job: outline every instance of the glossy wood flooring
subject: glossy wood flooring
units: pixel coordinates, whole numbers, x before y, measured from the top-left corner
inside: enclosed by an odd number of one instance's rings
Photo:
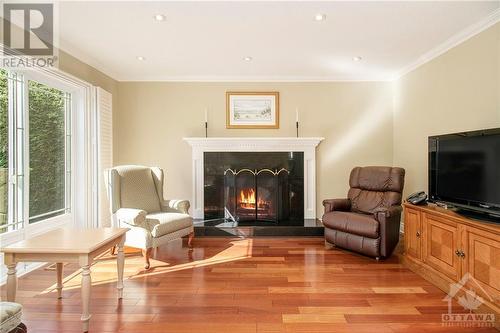
[[[142,258],[131,249],[127,249],[124,298],[121,302],[116,299],[116,261],[107,254],[91,269],[93,279],[91,332],[182,332],[219,333],[330,332],[497,332],[493,329],[441,327],[441,314],[448,310],[443,299],[445,294],[412,272],[402,267],[397,256],[380,263],[368,258],[337,249],[325,251],[322,238],[257,238],[253,239],[197,238],[192,254],[178,241],[158,249],[150,271],[142,271]],[[58,300],[54,291],[55,271],[50,267],[40,269],[21,278],[19,284],[18,301],[24,305],[24,320],[30,332],[58,332],[65,333],[80,332],[80,299],[79,276],[76,266],[68,265],[65,269],[65,287],[62,300]],[[459,311],[460,306],[454,302],[454,311]]]

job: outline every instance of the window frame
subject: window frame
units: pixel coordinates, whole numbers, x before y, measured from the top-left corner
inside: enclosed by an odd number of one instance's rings
[[[65,111],[65,205],[64,210],[70,209],[62,214],[51,217],[30,223],[29,209],[29,201],[30,173],[25,172],[24,189],[25,192],[24,203],[27,203],[24,208],[24,215],[25,217],[23,222],[24,228],[29,228],[36,230],[35,225],[43,223],[62,225],[72,222],[73,218],[74,196],[72,192],[74,188],[74,177],[71,171],[68,183],[67,171],[68,149],[70,154],[70,172],[75,162],[74,153],[76,148],[72,134],[74,130],[75,123],[66,124],[67,116]],[[71,95],[71,103],[69,112],[70,114],[69,118],[72,119],[72,114],[75,107],[74,92],[70,86],[62,84],[52,78],[41,75],[37,73],[28,72],[24,74],[23,84],[25,105],[24,126],[25,130],[24,137],[24,168],[26,171],[29,169],[30,161],[29,150],[30,152],[29,139],[30,130],[29,125],[29,81],[37,82],[52,88],[54,88]],[[70,143],[67,147],[67,131],[68,127],[70,134]],[[70,197],[69,206],[66,202],[68,194]],[[69,186],[69,194],[67,186]]]
[[[92,165],[93,158],[92,154],[93,146],[90,133],[92,115],[93,98],[91,94],[92,86],[87,83],[58,70],[31,69],[27,70],[13,70],[4,68],[9,78],[17,76],[20,80],[16,81],[16,92],[12,91],[11,85],[9,85],[9,101],[12,94],[22,95],[14,99],[14,103],[9,103],[9,149],[15,149],[13,154],[9,150],[9,186],[18,187],[13,195],[9,193],[9,220],[18,221],[23,220],[16,225],[14,230],[7,230],[0,234],[0,242],[2,246],[46,232],[64,226],[90,226],[96,223],[93,218],[92,191],[87,186],[94,172]],[[65,161],[70,161],[70,177],[67,176],[68,168],[65,162],[66,183],[69,188],[69,211],[62,214],[44,219],[30,224],[29,218],[29,98],[28,81],[35,81],[71,94],[71,102],[69,116],[70,124],[65,123],[65,141],[70,130],[70,146],[65,148]],[[18,175],[24,175],[23,184],[19,186]],[[12,214],[10,209],[22,209],[22,213]],[[24,132],[19,141],[19,130]],[[22,129],[19,128],[19,121],[22,122]],[[11,165],[11,159],[16,163]],[[66,156],[70,150],[70,157]],[[84,189],[79,192],[75,189]],[[19,148],[20,143],[24,146]],[[66,201],[68,194],[66,190]],[[17,196],[17,200],[12,200]]]

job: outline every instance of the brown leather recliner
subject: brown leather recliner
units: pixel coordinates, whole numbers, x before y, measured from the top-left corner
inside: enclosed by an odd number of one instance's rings
[[[350,187],[347,199],[328,199],[323,201],[325,212],[323,216],[323,222],[325,229],[325,243],[327,247],[336,246],[358,252],[378,259],[389,257],[399,241],[402,193],[404,185],[405,169],[394,167],[370,166],[368,167],[357,167],[352,170],[350,176]]]

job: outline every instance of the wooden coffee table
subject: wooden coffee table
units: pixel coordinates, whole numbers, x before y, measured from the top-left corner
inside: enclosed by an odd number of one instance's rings
[[[82,270],[81,290],[82,304],[82,314],[81,318],[84,333],[88,331],[90,316],[91,273],[90,269],[95,257],[114,246],[117,246],[117,281],[118,297],[122,299],[123,287],[124,257],[123,248],[127,228],[99,228],[91,229],[61,228],[35,237],[30,239],[24,240],[0,249],[5,255],[5,263],[8,267],[7,286],[7,301],[15,302],[17,286],[16,266],[18,262],[50,262],[57,263],[57,283],[58,297],[62,299],[62,273],[63,263],[78,263]]]

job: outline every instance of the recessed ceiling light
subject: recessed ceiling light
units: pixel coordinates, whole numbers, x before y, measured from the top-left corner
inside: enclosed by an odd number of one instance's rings
[[[252,61],[254,59],[252,57],[248,56],[247,56],[242,59],[248,62]]]
[[[138,56],[135,58],[139,61],[144,61],[145,59],[146,58],[142,56]]]
[[[315,21],[322,21],[326,20],[326,14],[316,14],[314,17]]]
[[[162,14],[156,14],[155,13],[154,18],[156,21],[160,21],[160,22],[165,20],[166,18],[166,16]]]
[[[358,62],[362,60],[362,57],[358,56],[356,56],[352,58],[353,61]]]

